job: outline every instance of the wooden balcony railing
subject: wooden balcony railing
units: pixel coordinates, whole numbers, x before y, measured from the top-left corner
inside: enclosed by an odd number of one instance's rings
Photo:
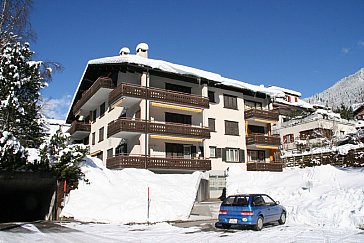
[[[144,132],[155,134],[164,134],[180,136],[186,137],[205,138],[210,138],[210,132],[209,128],[205,127],[199,127],[190,125],[175,123],[160,122],[156,122],[141,120],[132,119],[124,118],[120,118],[108,124],[107,136],[110,137],[118,133],[123,131],[128,132],[135,132],[146,133]]]
[[[279,119],[279,114],[277,110],[264,110],[254,109],[250,109],[245,111],[245,118],[246,120],[252,118],[263,119],[273,121],[278,121]]]
[[[271,162],[265,163],[267,162],[248,162],[247,165],[247,171],[265,171],[282,172],[283,170],[283,164],[279,162]]]
[[[277,146],[281,144],[279,136],[270,136],[254,134],[249,134],[246,138],[246,144],[249,145],[255,144],[270,145],[277,145]]]
[[[69,130],[70,135],[71,135],[78,131],[85,132],[87,133],[91,132],[91,125],[88,123],[76,121],[73,121]]]
[[[82,96],[77,102],[74,106],[72,111],[75,115],[87,101],[101,88],[105,88],[112,89],[115,87],[113,84],[111,79],[106,77],[99,77],[92,85],[89,89],[82,93]]]
[[[144,99],[148,99],[157,101],[161,101],[197,107],[204,108],[209,108],[209,102],[208,97],[206,97],[184,93],[177,92],[168,90],[151,87],[146,88],[146,87],[134,84],[122,83],[115,88],[109,95],[109,104],[113,104],[117,101],[119,97],[123,96],[136,97]]]
[[[204,171],[211,170],[211,161],[206,159],[188,159],[184,158],[162,157],[141,156],[125,155],[118,155],[114,157],[107,158],[106,164],[107,168],[112,169],[134,168],[155,169],[180,170],[192,170],[196,171],[199,170]]]
[[[138,85],[123,83],[119,84],[114,90],[109,93],[109,97],[108,99],[109,105],[111,105],[117,101],[121,96],[125,96],[132,97],[141,98],[146,97],[146,88],[142,86]]]

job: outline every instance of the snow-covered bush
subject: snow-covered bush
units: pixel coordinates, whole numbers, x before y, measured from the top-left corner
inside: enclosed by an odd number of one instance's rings
[[[88,150],[84,145],[74,145],[69,143],[69,140],[67,135],[63,133],[61,129],[60,129],[51,137],[50,141],[42,145],[40,151],[40,161],[38,165],[40,167],[47,167],[56,175],[58,180],[67,181],[67,186],[68,184],[70,190],[77,188],[79,179],[85,179],[83,173],[80,168],[80,162],[82,162],[85,157]]]

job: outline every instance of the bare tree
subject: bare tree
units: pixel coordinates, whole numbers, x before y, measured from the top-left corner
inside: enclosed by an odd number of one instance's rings
[[[0,8],[0,46],[3,47],[9,42],[14,40],[15,37],[21,38],[24,41],[30,41],[35,39],[35,35],[32,29],[31,24],[29,18],[30,12],[32,8],[33,2],[32,0],[0,0],[1,5]]]

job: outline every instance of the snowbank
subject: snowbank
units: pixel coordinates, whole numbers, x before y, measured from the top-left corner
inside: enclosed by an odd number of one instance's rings
[[[155,222],[175,220],[183,220],[188,219],[195,199],[200,180],[203,174],[199,171],[192,174],[155,174],[147,170],[139,169],[110,170],[103,166],[101,160],[94,158],[87,158],[82,169],[90,183],[80,182],[78,189],[71,192],[62,211],[61,216],[69,217],[73,217],[77,220],[84,221],[112,223],[130,223]],[[148,186],[150,189],[150,216],[148,220],[147,216],[148,194]]]
[[[267,193],[287,208],[288,214],[287,222],[315,226],[323,226],[347,228],[357,227],[361,224],[364,224],[364,169],[339,169],[329,165],[320,166],[301,169],[295,168],[286,168],[283,173],[269,172],[248,172],[236,167],[229,168],[229,174],[227,178],[227,194],[230,195],[240,193]]]

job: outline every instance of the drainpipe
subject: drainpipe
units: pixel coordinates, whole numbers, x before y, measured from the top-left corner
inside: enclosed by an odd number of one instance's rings
[[[146,89],[145,100],[145,169],[147,169],[147,162],[149,153],[148,138],[148,107],[148,95],[149,77],[149,69],[147,69],[146,80],[145,85]]]

